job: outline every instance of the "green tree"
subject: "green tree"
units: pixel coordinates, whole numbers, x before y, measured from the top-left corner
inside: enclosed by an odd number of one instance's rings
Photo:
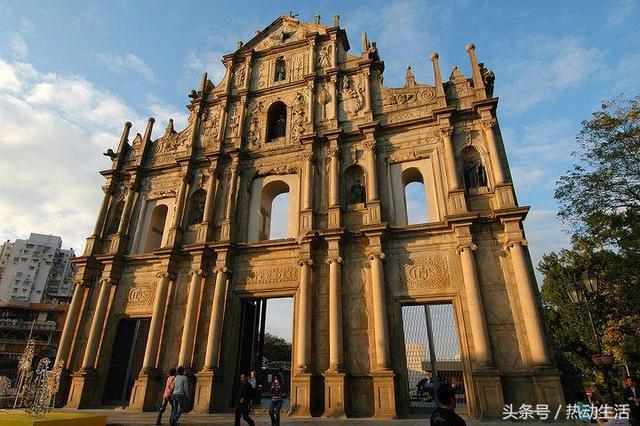
[[[602,378],[591,362],[591,355],[598,351],[585,307],[573,305],[568,298],[569,287],[581,284],[583,272],[589,269],[597,271],[601,283],[598,298],[591,302],[597,331],[602,338],[604,351],[614,355],[618,374],[623,372],[618,368],[625,364],[635,370],[640,362],[640,273],[637,268],[640,263],[640,96],[630,99],[617,98],[603,103],[590,119],[585,121],[577,139],[579,148],[573,155],[577,160],[571,169],[558,181],[555,196],[560,205],[559,216],[573,233],[571,249],[545,255],[538,266],[544,276],[541,293],[544,313],[555,349],[589,382],[602,383]]]
[[[291,343],[282,338],[278,336],[273,335],[269,333],[265,333],[264,344],[264,356],[270,361],[280,361],[291,362]]]

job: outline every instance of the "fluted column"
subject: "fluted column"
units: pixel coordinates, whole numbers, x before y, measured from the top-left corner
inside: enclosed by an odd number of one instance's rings
[[[127,185],[127,194],[123,211],[121,216],[117,233],[122,236],[126,231],[128,227],[132,208],[136,193],[135,189],[135,185],[132,183]]]
[[[329,206],[334,207],[339,205],[339,156],[339,148],[329,148],[330,167],[330,171],[329,194]]]
[[[377,175],[376,162],[375,145],[375,141],[370,141],[364,144],[366,152],[368,171],[369,175],[367,193],[367,201],[369,202],[378,200],[378,192]]]
[[[72,299],[68,309],[62,334],[61,335],[56,358],[56,366],[61,360],[66,368],[69,362],[68,356],[74,333],[78,322],[80,310],[84,296],[85,290],[84,282],[80,281],[75,283],[74,284],[74,290]]]
[[[479,365],[488,366],[492,364],[492,358],[490,342],[485,320],[483,302],[478,279],[475,259],[473,252],[477,247],[474,243],[466,246],[462,246],[458,248],[461,260],[464,285],[472,331],[476,360]]]
[[[455,151],[452,137],[453,133],[453,127],[451,126],[440,129],[440,134],[443,142],[447,173],[449,188],[453,190],[460,189],[462,185],[461,184],[459,174],[456,165]]]
[[[494,128],[496,124],[496,120],[494,118],[482,120],[481,124],[485,135],[491,161],[496,184],[506,183],[505,175],[500,157],[498,146],[495,137]]]
[[[312,209],[313,185],[313,153],[308,153],[304,155],[304,161],[305,169],[304,175],[305,179],[304,188],[304,194],[302,206],[302,210],[308,210]]]
[[[181,224],[182,217],[184,210],[187,190],[188,182],[188,173],[185,172],[182,177],[180,186],[177,198],[175,212],[173,219],[172,228],[179,228]]]
[[[178,364],[180,366],[190,367],[195,335],[198,301],[200,294],[200,289],[203,271],[199,269],[190,271],[191,278],[184,321]]]
[[[373,309],[374,317],[375,346],[376,348],[376,366],[378,370],[385,370],[389,368],[388,357],[388,322],[386,306],[385,289],[384,274],[382,261],[385,256],[383,253],[376,253],[369,256],[371,268]]]
[[[155,293],[153,309],[143,363],[143,369],[151,369],[156,367],[156,362],[160,341],[160,337],[162,333],[162,327],[164,316],[170,278],[169,273],[160,273],[156,275],[159,278]]]
[[[113,280],[106,278],[100,281],[100,287],[99,294],[95,310],[93,316],[82,365],[82,369],[86,370],[94,368],[97,355],[99,341],[101,336],[102,330],[105,320]]]
[[[519,241],[511,241],[506,244],[510,252],[520,304],[522,312],[524,325],[526,330],[531,354],[531,363],[538,365],[546,365],[550,363],[546,348],[541,315],[538,306],[538,302],[534,287],[534,283],[529,272],[528,263],[524,251],[523,245],[527,242],[523,240]]]
[[[98,217],[96,221],[92,235],[98,237],[102,237],[102,231],[104,227],[108,209],[112,196],[112,192],[111,187],[107,185],[102,188],[104,192],[103,200],[99,212]]]
[[[297,261],[300,268],[300,284],[298,292],[299,301],[298,304],[298,329],[297,333],[296,362],[298,371],[307,372],[310,366],[309,357],[311,337],[311,288],[311,266],[314,262],[309,259]]]
[[[341,275],[341,269],[342,257],[337,257],[328,259],[329,267],[329,370],[334,371],[338,371],[342,370],[343,362],[343,346],[342,323],[342,298]]]
[[[215,269],[216,277],[208,333],[206,353],[205,357],[204,370],[211,370],[218,367],[218,357],[220,349],[220,345],[222,332],[222,319],[224,307],[224,301],[226,278],[229,271],[226,267],[221,267]]]

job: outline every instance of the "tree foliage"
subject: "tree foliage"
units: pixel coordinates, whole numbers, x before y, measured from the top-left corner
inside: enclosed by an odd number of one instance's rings
[[[264,344],[264,356],[270,361],[280,361],[291,362],[291,343],[280,337],[269,333],[265,333]]]
[[[582,273],[588,269],[597,272],[600,279],[600,290],[596,299],[590,300],[596,331],[601,336],[604,352],[614,355],[618,373],[623,364],[637,371],[640,361],[640,273],[637,268],[640,263],[640,95],[632,99],[617,98],[603,103],[590,119],[585,121],[577,138],[579,149],[573,155],[578,162],[558,181],[555,196],[560,205],[559,216],[573,233],[571,248],[545,255],[538,266],[544,276],[541,293],[545,318],[556,350],[580,372],[586,381],[602,382],[602,378],[590,358],[598,349],[585,305],[572,305],[567,292],[573,286],[582,284]]]

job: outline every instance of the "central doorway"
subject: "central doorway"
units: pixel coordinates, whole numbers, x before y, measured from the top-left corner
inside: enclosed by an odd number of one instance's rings
[[[275,376],[281,377],[283,386],[288,394],[290,389],[293,324],[293,297],[284,297],[282,298],[242,298],[242,307],[236,375],[234,381],[232,402],[237,394],[238,379],[241,373],[249,375],[252,370],[256,370],[256,380],[259,390],[253,404],[254,411],[269,408],[271,398],[269,392],[271,382]],[[287,397],[283,403],[282,410],[289,409],[290,401]]]
[[[126,318],[119,321],[113,346],[113,352],[103,398],[104,405],[128,405],[132,388],[142,367],[144,355],[150,324],[150,318]]]
[[[467,400],[464,379],[464,372],[454,310],[452,303],[437,303],[402,306],[403,329],[404,333],[409,404],[411,413],[427,414],[436,409],[439,405],[435,392],[440,383],[448,382],[454,387],[456,394],[457,410],[463,413],[467,411]]]

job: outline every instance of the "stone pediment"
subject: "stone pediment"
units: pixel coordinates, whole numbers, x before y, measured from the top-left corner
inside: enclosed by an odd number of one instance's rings
[[[180,153],[188,154],[191,147],[189,144],[192,124],[192,116],[190,116],[188,126],[183,130],[179,132],[175,131],[173,125],[173,120],[170,120],[168,126],[166,127],[164,135],[154,141],[150,153],[149,160],[152,165],[158,165],[168,163],[175,159],[176,155]]]
[[[316,32],[321,34],[326,32],[326,27],[321,25],[308,23],[301,23],[292,17],[286,16],[281,16],[245,44],[239,51],[248,51],[252,50],[261,51],[267,50],[274,47],[278,47],[304,39],[309,34]]]

